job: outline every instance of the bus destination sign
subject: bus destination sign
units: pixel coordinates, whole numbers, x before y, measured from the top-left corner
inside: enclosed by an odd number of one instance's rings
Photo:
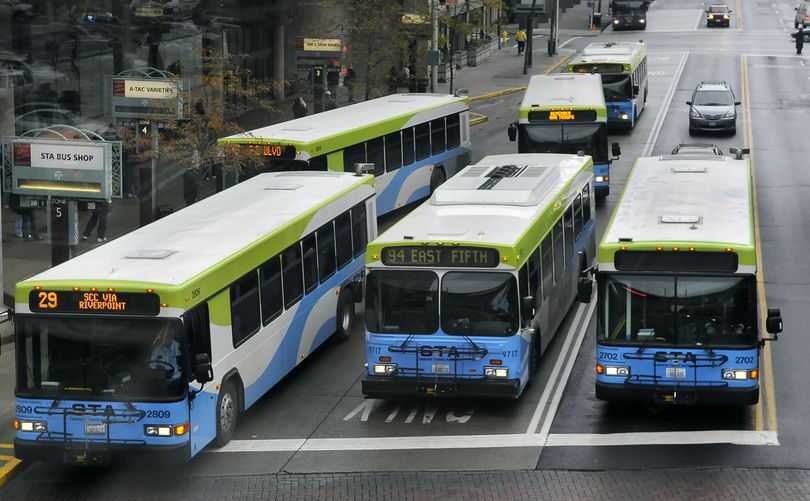
[[[244,145],[249,153],[258,157],[262,157],[284,159],[294,159],[295,157],[296,151],[294,146],[289,146],[266,144],[247,144]]]
[[[29,306],[32,312],[49,313],[80,313],[118,315],[147,315],[151,316],[159,314],[159,297],[153,293],[89,291],[68,291],[34,290],[29,293]]]
[[[529,111],[528,118],[530,122],[594,122],[597,118],[595,110],[554,109],[550,110]]]
[[[497,267],[500,259],[499,251],[495,249],[464,246],[450,246],[444,247],[430,246],[396,246],[382,248],[382,263],[389,266],[419,266],[452,267],[486,268]]]

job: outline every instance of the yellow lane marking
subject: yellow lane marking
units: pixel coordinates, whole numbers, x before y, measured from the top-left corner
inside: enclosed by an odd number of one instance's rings
[[[742,15],[741,4],[741,0],[736,0],[736,16],[738,29],[741,30],[743,29]]]
[[[520,87],[505,89],[488,93],[479,96],[471,97],[468,101],[473,102],[489,99],[500,96],[523,91],[527,88],[524,86]]]
[[[13,458],[10,460],[0,468],[0,487],[5,486],[8,482],[17,472],[18,467],[23,463],[19,459]]]
[[[762,250],[756,186],[756,172],[754,161],[752,122],[750,108],[750,92],[747,65],[747,56],[743,55],[741,59],[741,77],[743,100],[744,122],[744,146],[751,149],[749,156],[752,168],[752,188],[757,271],[757,292],[759,300],[760,318],[760,326],[761,332],[765,332],[765,321],[767,317],[767,307],[764,283],[764,269],[762,257]],[[762,351],[763,370],[760,377],[760,396],[762,396],[764,383],[765,407],[767,411],[767,430],[777,432],[777,415],[775,397],[772,356],[770,343],[766,342]],[[763,431],[763,403],[761,398],[755,409],[755,426],[757,431]]]
[[[548,75],[553,72],[568,60],[576,54],[576,52],[575,52],[563,57],[562,57],[554,64],[543,73],[546,75]]]
[[[0,449],[12,449],[14,448],[13,444],[0,443]]]
[[[476,125],[484,122],[488,120],[488,117],[485,115],[473,112],[469,112],[471,118],[469,122],[470,126]]]

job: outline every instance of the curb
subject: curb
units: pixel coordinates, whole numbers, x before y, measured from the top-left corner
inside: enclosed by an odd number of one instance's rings
[[[577,54],[576,50],[575,52],[561,58],[544,72],[544,75],[548,75],[553,72],[568,61],[571,58]]]
[[[10,480],[14,478],[19,471],[22,464],[22,461],[16,458],[12,455],[0,455],[0,461],[5,461],[5,464],[0,465],[0,488],[6,485]],[[13,444],[0,444],[0,449],[9,449],[13,450]]]
[[[488,117],[485,115],[473,112],[470,112],[470,115],[476,115],[475,117],[470,119],[469,124],[471,126],[479,124],[487,121]]]
[[[512,88],[495,91],[487,93],[482,95],[469,98],[469,102],[474,102],[489,99],[500,96],[518,92],[525,90],[527,88],[524,86],[522,87]]]

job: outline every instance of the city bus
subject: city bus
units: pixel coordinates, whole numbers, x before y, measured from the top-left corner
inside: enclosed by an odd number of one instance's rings
[[[613,42],[589,44],[577,58],[566,66],[567,73],[592,73],[601,75],[604,94],[607,105],[609,125],[629,129],[633,129],[646,103],[648,91],[646,43],[640,42]]]
[[[578,278],[595,257],[592,159],[588,156],[553,154],[492,155],[465,169],[434,192],[433,196],[373,241],[367,250],[365,299],[367,372],[362,379],[362,393],[367,397],[381,398],[405,395],[518,398],[522,393],[578,292]]]
[[[355,303],[360,302],[365,246],[376,234],[373,176],[323,172],[264,173],[96,248],[17,284],[15,305],[16,373],[15,455],[22,460],[62,460],[72,463],[101,463],[126,454],[144,452],[174,459],[190,459],[210,443],[220,447],[230,440],[240,415],[332,335],[345,340],[353,330]]]
[[[518,153],[562,153],[575,154],[583,152],[593,158],[595,196],[600,199],[609,195],[609,167],[611,162],[620,155],[619,143],[613,143],[611,152],[608,151],[607,111],[602,90],[600,74],[557,74],[532,76],[519,109],[519,120],[509,125],[508,136],[510,141],[518,140]]]
[[[438,186],[470,162],[469,107],[467,97],[435,94],[394,94],[219,139],[220,143],[244,148],[259,158],[260,172],[303,170],[354,172],[356,163],[373,163],[376,182],[378,215],[382,215],[415,201],[425,198]]]
[[[596,397],[612,401],[638,400],[660,404],[720,404],[747,405],[759,402],[760,351],[764,341],[775,339],[783,326],[779,308],[767,310],[766,330],[772,337],[759,336],[757,266],[751,167],[742,150],[733,149],[734,157],[691,154],[639,158],[635,163],[598,249],[597,296]]]
[[[649,7],[650,0],[612,0],[610,4],[612,16],[612,28],[614,31],[623,30],[645,30],[647,26],[647,18],[646,13]]]

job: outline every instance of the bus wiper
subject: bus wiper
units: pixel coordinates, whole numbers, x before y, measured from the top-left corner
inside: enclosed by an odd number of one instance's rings
[[[485,356],[486,350],[479,347],[469,336],[465,335],[464,334],[463,339],[466,341],[471,345],[475,351],[479,353],[483,351]]]
[[[408,335],[400,346],[400,348],[405,348],[414,335],[415,334],[411,334],[409,335]]]
[[[647,347],[652,341],[656,339],[655,333],[653,332],[652,331],[642,343],[639,347],[636,353],[640,355],[641,354],[642,354]]]

